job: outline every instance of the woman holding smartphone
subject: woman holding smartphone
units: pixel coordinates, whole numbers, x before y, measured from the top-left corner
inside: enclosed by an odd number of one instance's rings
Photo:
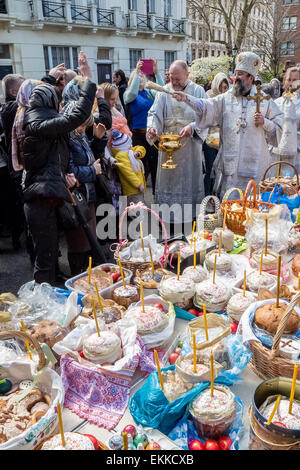
[[[133,146],[143,146],[146,150],[146,155],[143,161],[145,169],[145,175],[146,181],[149,174],[151,172],[152,189],[153,195],[155,191],[156,174],[157,170],[158,153],[154,146],[150,146],[146,140],[147,120],[148,112],[154,103],[155,95],[155,91],[145,89],[147,78],[145,74],[142,71],[144,64],[143,59],[140,59],[137,64],[135,71],[131,73],[127,89],[124,94],[124,103],[129,106],[132,120],[132,127],[133,137],[132,135]],[[157,60],[151,59],[153,64],[153,71],[157,84],[164,86],[164,81],[162,77],[158,72]]]

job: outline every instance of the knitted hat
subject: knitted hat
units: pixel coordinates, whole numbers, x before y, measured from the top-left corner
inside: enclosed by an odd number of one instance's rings
[[[139,158],[144,158],[146,154],[146,150],[145,147],[141,146],[135,146],[134,148],[133,146],[131,150],[134,152],[138,152],[140,154]]]
[[[130,148],[132,144],[131,138],[126,134],[120,132],[119,130],[115,129],[112,132],[111,137],[112,135],[112,147],[120,150],[124,148],[124,146],[128,146],[128,148]]]
[[[261,61],[260,57],[256,54],[252,52],[243,52],[238,55],[236,62],[236,66],[235,70],[238,70],[246,72],[255,77],[257,74],[261,66]]]

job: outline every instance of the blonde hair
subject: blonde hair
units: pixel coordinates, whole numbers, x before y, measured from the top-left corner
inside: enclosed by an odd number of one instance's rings
[[[107,83],[103,83],[100,85],[103,90],[104,90],[104,99],[107,101],[109,101],[112,95],[117,91],[119,91],[117,86],[115,84]]]
[[[287,69],[284,75],[284,81],[283,79],[284,85],[285,87],[285,84],[286,80],[290,77],[291,73],[296,72],[299,74],[299,79],[300,77],[300,68],[298,67],[291,67]]]
[[[91,114],[87,120],[82,124],[82,126],[86,126],[87,128],[93,126],[94,122],[94,116]]]

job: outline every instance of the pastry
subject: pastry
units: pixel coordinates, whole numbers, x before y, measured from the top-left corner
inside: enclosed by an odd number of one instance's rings
[[[84,294],[87,294],[91,292],[95,291],[95,282],[96,282],[99,292],[109,287],[114,283],[110,275],[104,272],[100,272],[102,273],[96,276],[91,272],[91,280],[90,284],[88,275],[81,277],[73,282],[72,288]]]
[[[283,396],[280,401],[279,405],[272,420],[272,424],[276,424],[273,422],[278,422],[283,424],[285,428],[290,429],[300,429],[300,402],[294,399],[292,408],[292,412],[293,413],[289,414],[289,399]],[[261,406],[259,410],[262,415],[263,415],[267,421],[273,410],[274,406],[277,396],[269,397]]]
[[[121,342],[120,338],[116,334],[111,331],[101,331],[100,335],[99,337],[97,332],[87,337],[83,338],[83,346],[82,350],[85,358],[90,361],[98,364],[109,363],[113,363],[122,357]]]
[[[222,233],[222,245],[226,251],[232,251],[233,249],[234,239],[235,235],[234,234],[231,230],[227,229],[223,230],[223,229],[219,227],[214,230],[212,240],[217,247],[219,244],[220,233]]]
[[[212,397],[210,388],[206,389],[195,398],[190,405],[189,410],[191,414],[193,422],[200,437],[204,437],[213,439],[217,439],[222,436],[227,435],[235,418],[235,403],[234,396],[228,387],[216,385],[214,387],[213,395]]]
[[[135,302],[138,302],[140,298],[140,294],[139,289],[138,287],[131,285],[127,284],[124,286],[116,287],[112,292],[112,299],[117,303],[127,308],[129,307],[129,305]]]
[[[164,275],[170,275],[170,272],[162,268],[156,268],[154,269],[154,273],[152,273],[152,269],[151,267],[141,272],[137,270],[135,279],[135,283],[140,286],[140,281],[144,282],[143,283],[143,287],[145,288],[152,289],[156,289],[158,286]]]
[[[86,436],[73,432],[64,432],[64,436],[66,443],[65,447],[62,445],[61,434],[57,434],[45,442],[43,444],[41,450],[80,450],[84,451],[89,450],[95,450],[94,445],[90,438]]]
[[[164,393],[168,401],[171,402],[175,400],[183,395],[190,390],[193,386],[193,384],[188,383],[182,380],[174,371],[169,370],[162,373],[163,382],[164,388]]]
[[[53,347],[57,342],[62,340],[66,334],[66,331],[57,323],[53,321],[47,320],[42,320],[28,327],[27,328],[27,332],[41,343],[46,343],[49,347]]]
[[[257,293],[260,288],[273,289],[276,285],[276,277],[266,272],[262,272],[262,274],[259,273],[259,271],[252,271],[247,275],[246,282],[246,289],[252,292],[253,292]]]
[[[192,305],[192,299],[194,295],[195,289],[195,284],[185,276],[179,276],[179,280],[176,276],[172,276],[167,278],[162,279],[158,287],[159,295],[165,300],[171,302],[175,305],[182,308],[190,308]]]
[[[245,296],[241,293],[234,294],[230,299],[227,305],[227,313],[230,318],[237,323],[239,322],[242,315],[251,304],[256,301],[255,296],[248,292],[245,292]]]
[[[211,279],[208,279],[200,283],[196,284],[195,291],[194,301],[194,305],[202,309],[204,303],[208,311],[215,312],[222,310],[225,306],[229,298],[230,294],[230,290],[224,284],[218,281],[215,285]]]
[[[298,277],[298,276],[300,272],[300,254],[297,254],[294,258],[292,264],[292,269],[295,276]]]
[[[262,270],[265,271],[276,270],[277,273],[278,258],[278,254],[273,252],[272,253],[269,249],[267,254],[266,256],[264,252],[263,255]],[[255,251],[252,255],[251,260],[250,258],[250,263],[253,268],[258,268],[260,267],[262,251]]]
[[[143,312],[142,305],[138,305],[127,310],[124,316],[126,318],[133,319],[137,325],[137,333],[142,336],[149,334],[158,333],[164,330],[168,326],[169,322],[169,317],[167,313],[156,307],[151,305],[145,305],[145,312]]]
[[[196,373],[194,372],[193,353],[191,352],[178,358],[175,364],[176,373],[186,382],[194,384],[201,382],[207,381],[211,381],[210,362],[210,358],[199,352],[196,353]],[[214,361],[214,379],[219,375],[219,369],[221,369],[221,365]]]
[[[275,334],[278,328],[280,322],[283,317],[284,316],[288,306],[285,304],[280,303],[278,308],[275,303],[268,303],[256,309],[255,316],[255,322],[256,326],[269,332],[270,333]],[[293,310],[288,320],[285,328],[284,333],[289,334],[293,334],[299,329],[300,319],[299,315]]]
[[[208,270],[211,271],[214,269],[215,259],[216,259],[216,269],[217,271],[226,272],[230,271],[232,266],[232,257],[225,252],[223,251],[222,250],[220,256],[218,250],[213,250],[208,253],[207,254],[205,258],[205,263]],[[217,258],[214,257],[216,257],[217,254]]]
[[[203,281],[208,278],[208,274],[206,270],[200,265],[196,266],[195,267],[191,266],[185,268],[182,274],[182,277],[185,278],[189,279],[190,281],[195,283],[195,284]]]
[[[16,327],[14,322],[12,321],[10,312],[5,311],[0,311],[0,331],[10,330],[14,330]]]

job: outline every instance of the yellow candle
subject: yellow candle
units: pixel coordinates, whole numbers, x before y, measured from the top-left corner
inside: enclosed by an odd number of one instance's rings
[[[267,422],[268,425],[270,425],[274,416],[279,405],[279,403],[281,399],[281,395],[278,395],[278,397],[276,401],[275,405],[269,418]]]
[[[154,355],[157,368],[158,372],[159,379],[162,390],[163,392],[164,390],[163,381],[160,367],[158,355],[157,350],[154,350]]]
[[[289,414],[292,414],[292,408],[294,397],[296,382],[297,379],[298,365],[295,364],[294,366],[293,379],[292,384],[290,397],[289,410]]]
[[[210,356],[211,372],[211,397],[213,397],[214,389],[214,371],[213,356],[212,351]]]
[[[101,312],[103,313],[103,306],[101,300],[101,299],[98,288],[96,281],[95,282],[95,287],[97,295],[98,302],[100,307]]]
[[[142,248],[144,251],[144,246],[143,233],[142,222],[140,222],[140,232],[141,238]]]
[[[141,280],[140,283],[141,294],[142,310],[144,314],[145,312],[144,296],[143,287],[143,283]]]
[[[195,333],[193,333],[193,370],[195,374],[197,373],[196,360],[196,340]]]
[[[217,255],[215,255],[215,258],[213,272],[213,284],[215,284],[216,267],[217,259]]]
[[[33,360],[31,352],[29,347],[29,343],[28,340],[25,340],[25,343],[28,353],[30,359]],[[21,320],[20,323],[21,323],[21,327],[23,332],[26,333],[26,331],[23,320]]]
[[[279,255],[278,257],[278,261],[277,278],[277,285],[276,302],[276,306],[278,309],[279,305],[279,301],[280,287],[280,282],[281,262],[281,255]]]
[[[298,290],[300,290],[300,272],[298,275]]]
[[[149,247],[149,251],[151,263],[152,275],[154,275],[154,265],[153,260],[151,247]]]
[[[260,275],[262,275],[262,271],[263,261],[263,251],[261,254],[260,270]]]
[[[119,258],[118,263],[120,270],[121,275],[123,283],[124,288],[125,286],[125,280],[123,271],[120,259]]]
[[[90,285],[91,282],[91,273],[92,263],[92,259],[93,258],[89,257],[89,261],[88,276],[88,281]]]
[[[123,450],[128,450],[128,436],[127,432],[122,432],[123,444]]]
[[[92,306],[94,318],[95,322],[98,335],[99,338],[100,336],[100,331],[97,318],[95,306],[95,302],[93,298],[92,300]]]
[[[180,273],[180,267],[181,261],[180,252],[178,253],[178,257],[177,272],[177,278],[179,281]]]
[[[59,427],[61,436],[62,446],[64,447],[66,446],[66,442],[65,440],[63,427],[62,416],[60,403],[58,403],[57,406],[57,411],[59,423]]]
[[[206,337],[206,341],[208,341],[209,338],[208,335],[207,318],[206,311],[206,306],[207,305],[203,304],[203,310],[204,324]]]
[[[222,232],[220,232],[219,237],[219,256],[221,256],[222,239]]]
[[[194,234],[196,225],[196,221],[193,222],[192,236],[191,241],[194,241]]]
[[[246,270],[244,270],[244,275],[243,290],[243,295],[245,298],[246,284]]]
[[[196,241],[194,244],[194,270],[196,267]]]
[[[265,224],[265,255],[267,255],[268,249],[268,220],[266,217]]]

